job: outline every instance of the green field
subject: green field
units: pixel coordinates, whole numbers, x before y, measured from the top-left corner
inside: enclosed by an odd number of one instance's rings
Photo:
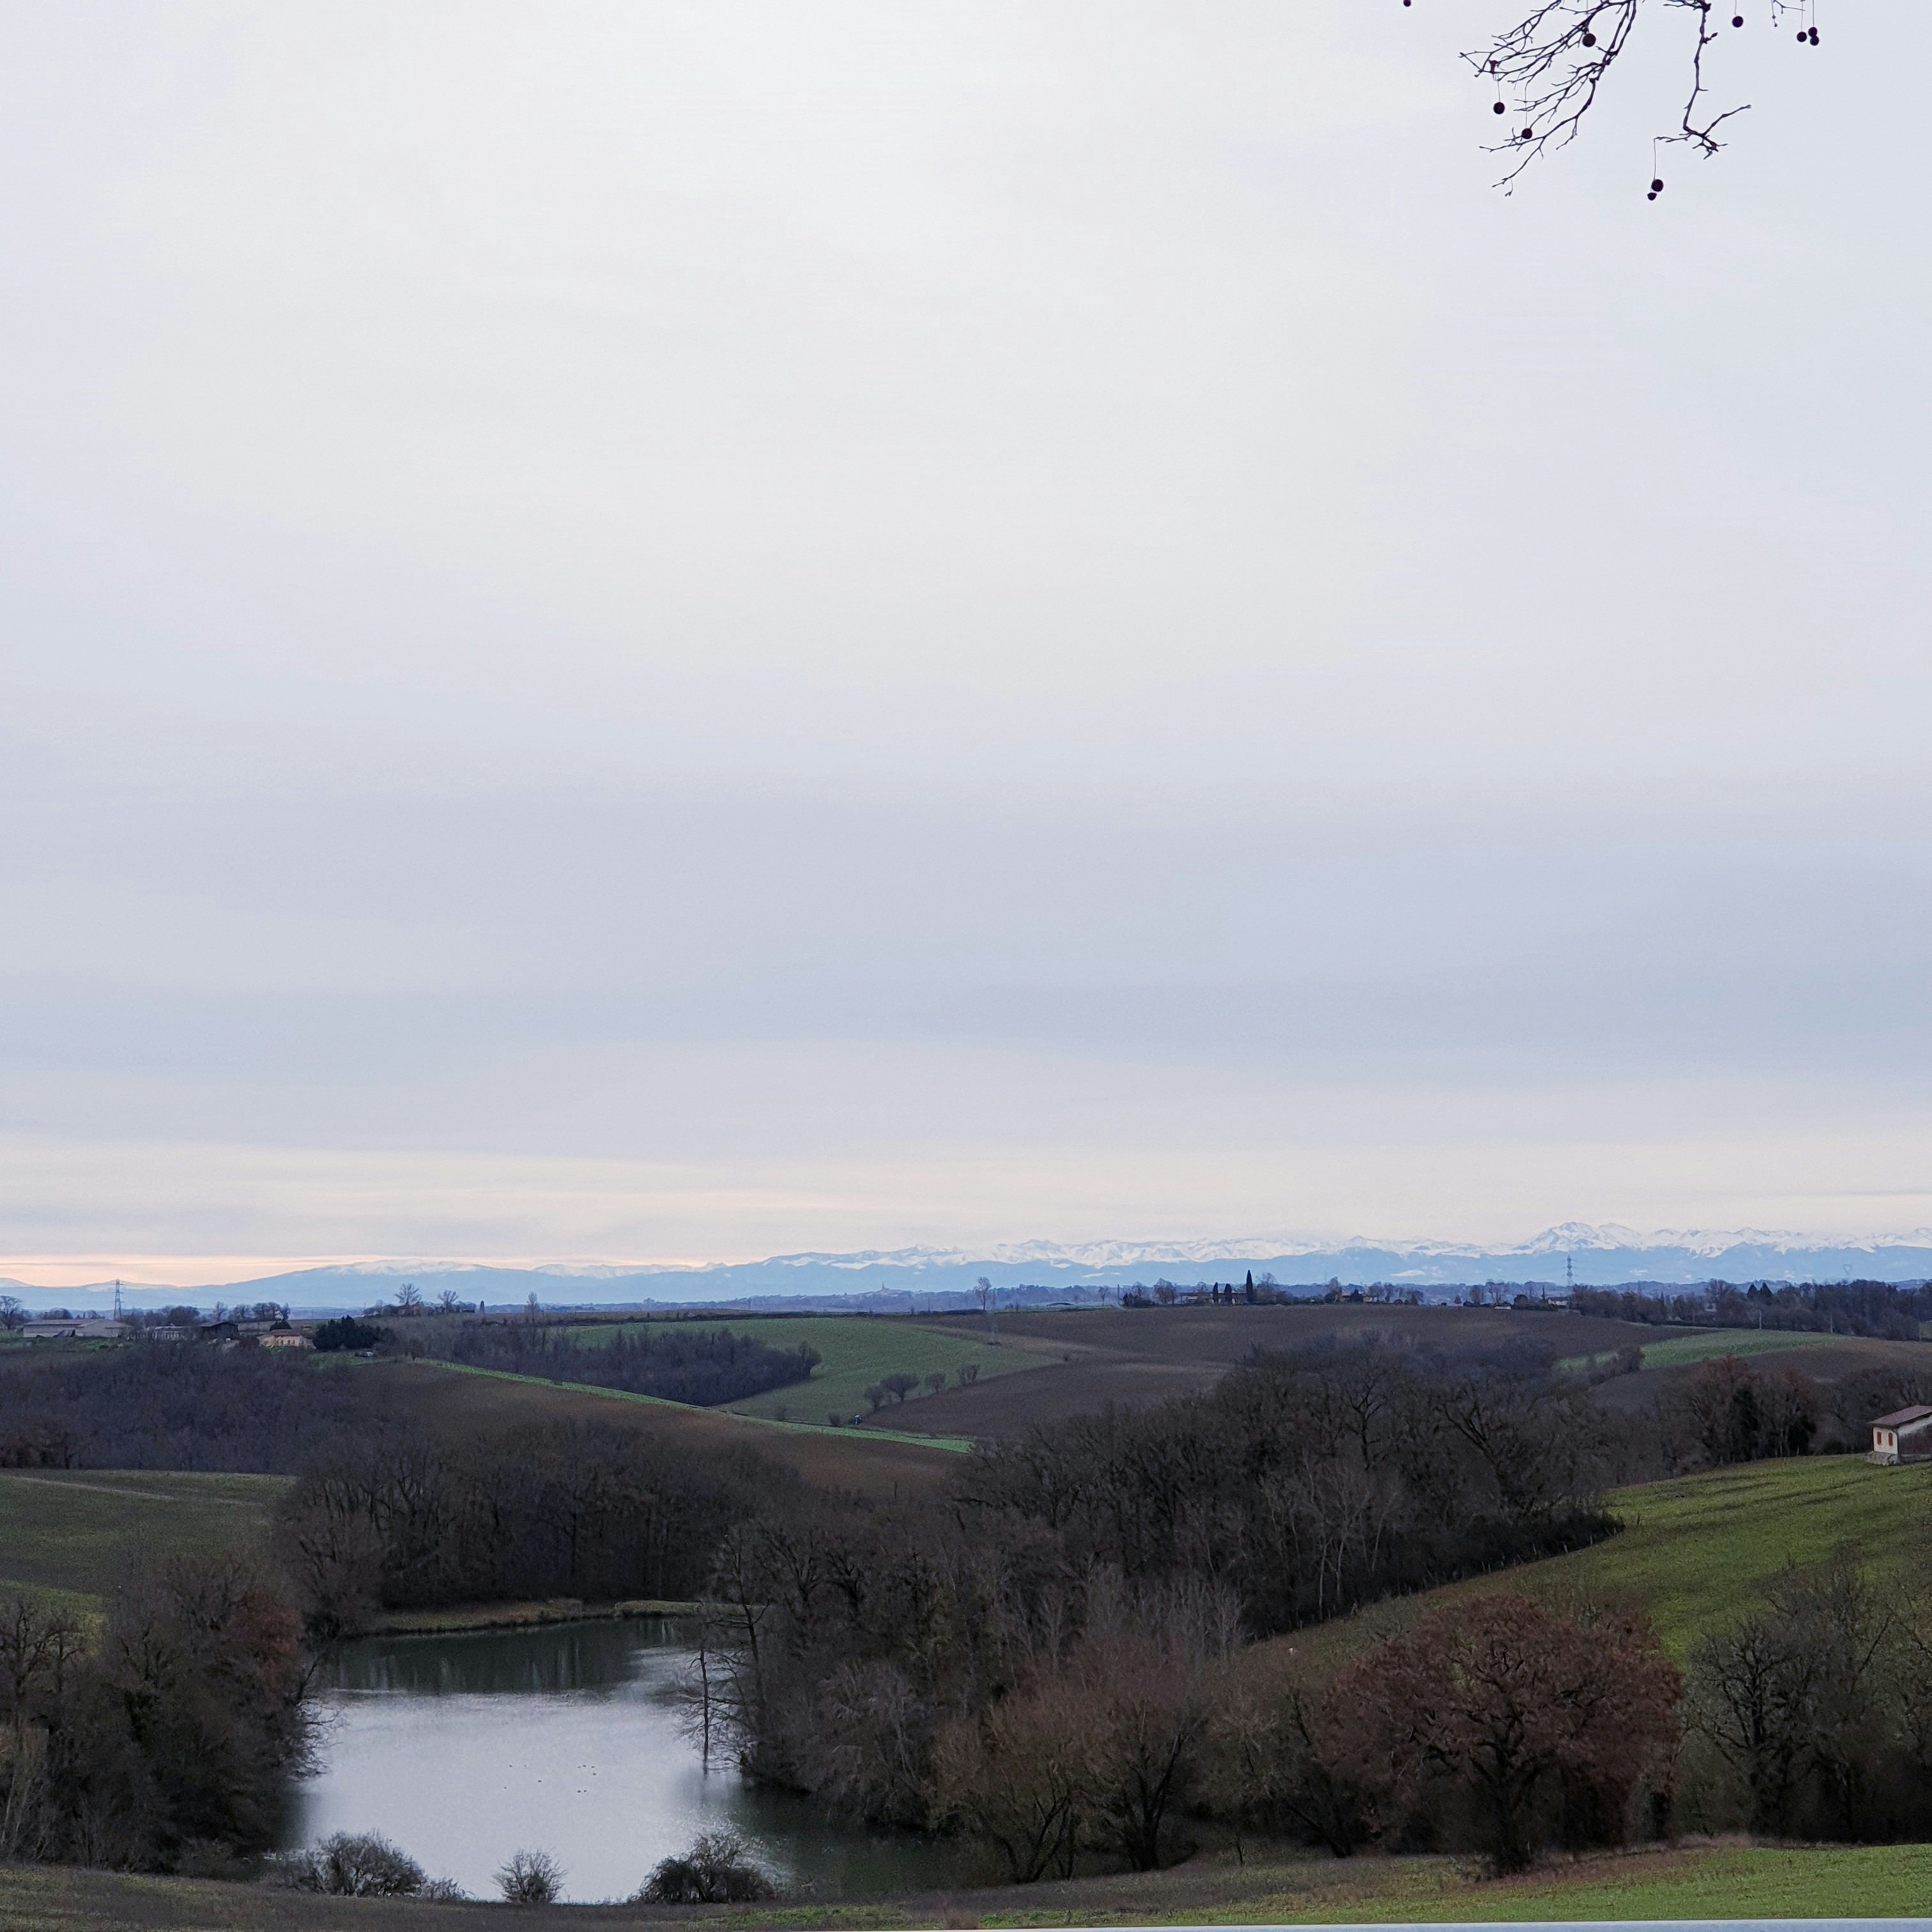
[[[734,1332],[748,1334],[773,1348],[790,1348],[805,1342],[822,1358],[810,1381],[722,1406],[731,1412],[764,1418],[825,1425],[829,1414],[873,1416],[864,1390],[888,1373],[945,1374],[950,1386],[961,1365],[976,1363],[982,1378],[1038,1367],[1044,1360],[1040,1351],[1010,1340],[994,1347],[894,1317],[832,1316],[736,1324]],[[890,1402],[878,1413],[880,1426],[917,1432],[919,1394],[902,1403]],[[588,1346],[613,1330],[587,1328],[578,1332]]]
[[[1730,1330],[1687,1334],[1644,1346],[1642,1361],[1646,1370],[1682,1366],[1730,1354],[1745,1358],[1796,1349],[1853,1345],[1858,1338],[1778,1330]]]
[[[93,1614],[133,1563],[145,1555],[202,1554],[236,1546],[259,1547],[266,1543],[272,1506],[287,1484],[285,1478],[262,1475],[78,1471],[72,1472],[0,1472],[0,1592],[27,1588],[80,1614]]]
[[[1641,1366],[1646,1370],[1682,1366],[1728,1355],[1747,1358],[1792,1350],[1856,1346],[1860,1338],[1780,1330],[1735,1329],[1692,1331],[1641,1346]],[[1616,1360],[1615,1351],[1567,1359],[1557,1366],[1574,1372],[1584,1372]],[[1867,1340],[1863,1345],[1868,1351],[1874,1345]]]
[[[1592,1548],[1380,1605],[1292,1640],[1317,1657],[1342,1657],[1390,1628],[1408,1624],[1438,1603],[1508,1589],[1558,1604],[1640,1600],[1648,1609],[1667,1648],[1681,1658],[1705,1633],[1726,1626],[1751,1607],[1785,1564],[1816,1565],[1840,1551],[1881,1577],[1913,1574],[1922,1562],[1932,1526],[1932,1463],[1882,1468],[1851,1455],[1757,1462],[1624,1490],[1608,1499],[1626,1528]]]

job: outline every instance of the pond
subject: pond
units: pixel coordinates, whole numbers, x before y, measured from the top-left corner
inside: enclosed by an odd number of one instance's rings
[[[688,1626],[664,1619],[610,1619],[514,1631],[364,1640],[332,1652],[320,1674],[320,1701],[328,1721],[320,1774],[304,1783],[289,1842],[306,1845],[337,1831],[380,1832],[425,1867],[479,1897],[494,1897],[494,1872],[518,1848],[543,1848],[563,1864],[566,1896],[580,1900],[628,1897],[660,1858],[685,1850],[699,1832],[730,1827],[780,1887],[824,1900],[952,1883],[956,1872],[950,1846],[831,1825],[812,1801],[751,1785],[716,1760],[708,1770],[678,1725],[674,1688],[692,1652]]]

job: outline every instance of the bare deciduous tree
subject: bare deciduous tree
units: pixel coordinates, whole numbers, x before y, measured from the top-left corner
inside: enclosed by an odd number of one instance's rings
[[[512,1905],[547,1905],[554,1903],[561,1894],[565,1873],[560,1862],[548,1852],[540,1850],[518,1850],[494,1874],[502,1900]]]
[[[1496,1595],[1436,1612],[1408,1636],[1388,1640],[1340,1673],[1328,1693],[1336,1708],[1351,1713],[1337,1768],[1377,1796],[1390,1818],[1438,1794],[1438,1802],[1470,1804],[1483,1820],[1486,1848],[1498,1871],[1522,1870],[1537,1852],[1559,1804],[1570,1810],[1586,1798],[1601,1836],[1618,1836],[1631,1796],[1672,1746],[1681,1680],[1642,1618],[1604,1617],[1586,1624],[1557,1616],[1522,1596]]]

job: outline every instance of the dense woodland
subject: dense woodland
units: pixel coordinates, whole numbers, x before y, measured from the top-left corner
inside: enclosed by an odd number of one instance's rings
[[[820,1357],[807,1345],[777,1349],[747,1334],[678,1324],[646,1324],[586,1335],[568,1328],[518,1319],[478,1322],[426,1319],[397,1326],[392,1332],[400,1350],[472,1366],[611,1388],[698,1405],[718,1404],[762,1394],[808,1378]]]
[[[294,1474],[332,1442],[352,1431],[362,1406],[353,1378],[276,1352],[145,1341],[121,1347],[72,1352],[23,1348],[0,1353],[0,1467],[149,1468]]]
[[[178,1565],[133,1583],[92,1636],[21,1604],[0,1611],[0,1855],[209,1869],[262,1850],[306,1750],[302,1648],[366,1628],[384,1611],[550,1596],[707,1600],[689,1721],[712,1752],[854,1817],[973,1838],[1014,1879],[1172,1860],[1205,1828],[1294,1837],[1346,1856],[1360,1849],[1472,1848],[1509,1869],[1540,1852],[1690,1829],[1857,1838],[1932,1834],[1932,1628],[1847,1572],[1792,1576],[1677,1671],[1636,1614],[1587,1604],[1562,1616],[1503,1592],[1437,1615],[1325,1674],[1280,1637],[1356,1607],[1614,1535],[1605,1490],[1650,1476],[1846,1445],[1872,1414],[1928,1394],[1913,1370],[1880,1366],[1823,1385],[1789,1366],[1719,1357],[1660,1383],[1625,1383],[1635,1352],[1564,1367],[1529,1338],[1441,1348],[1358,1336],[1256,1355],[1201,1395],[1056,1421],[963,1459],[944,1486],[881,1505],[814,1488],[749,1448],[725,1455],[600,1422],[430,1430],[407,1411],[413,1376],[309,1356],[148,1342],[92,1350],[20,1350],[0,1360],[0,1459],[16,1466],[256,1469],[292,1473],[270,1564]],[[591,1348],[542,1325],[424,1321],[410,1333],[504,1366],[637,1377],[806,1372],[801,1352],[744,1351],[722,1334],[682,1328]]]

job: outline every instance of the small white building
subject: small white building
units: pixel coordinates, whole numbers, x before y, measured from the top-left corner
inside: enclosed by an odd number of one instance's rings
[[[1876,1419],[1872,1424],[1873,1438],[1870,1460],[1886,1465],[1932,1458],[1932,1406],[1912,1406]]]

